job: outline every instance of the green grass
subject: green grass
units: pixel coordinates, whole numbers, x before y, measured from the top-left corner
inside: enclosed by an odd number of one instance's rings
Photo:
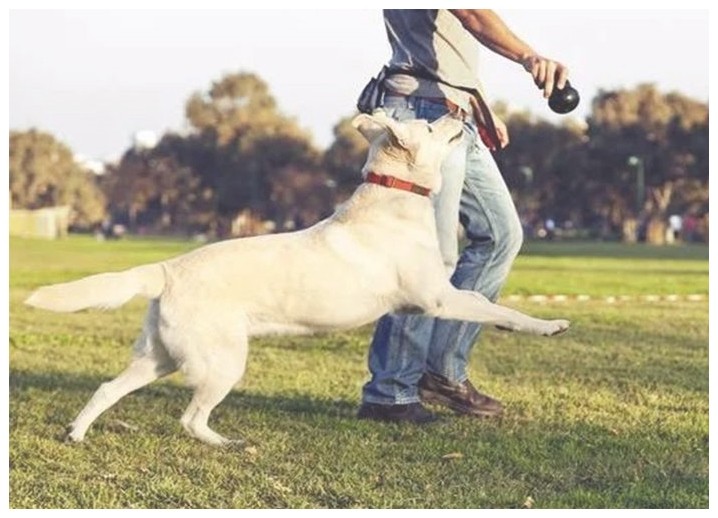
[[[14,508],[351,508],[518,508],[531,499],[535,508],[708,508],[708,302],[603,303],[598,301],[537,304],[523,302],[512,305],[541,316],[570,318],[574,324],[568,334],[550,339],[487,330],[473,355],[469,374],[477,384],[503,401],[508,411],[502,420],[472,420],[441,411],[442,422],[422,428],[358,421],[354,417],[366,371],[366,352],[371,328],[313,337],[272,337],[253,341],[245,379],[213,413],[211,423],[220,433],[247,441],[243,446],[218,450],[187,437],[178,421],[191,395],[176,375],[125,397],[94,424],[83,444],[66,445],[58,438],[100,383],[114,377],[125,365],[146,304],[137,300],[116,311],[61,315],[29,309],[20,302],[38,285],[161,259],[194,247],[189,243],[150,240],[97,243],[90,239],[74,238],[57,242],[10,240],[10,506]],[[516,264],[504,293],[629,294],[708,293],[707,248],[664,248],[552,243],[528,245]]]

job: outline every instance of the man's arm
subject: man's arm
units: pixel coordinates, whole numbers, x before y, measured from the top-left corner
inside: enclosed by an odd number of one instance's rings
[[[513,61],[521,64],[527,72],[530,72],[536,85],[543,89],[546,99],[550,96],[555,86],[559,89],[563,89],[568,76],[568,69],[561,63],[538,55],[530,46],[515,35],[495,12],[491,10],[467,10],[451,9],[450,11],[475,38],[483,45],[495,52]]]

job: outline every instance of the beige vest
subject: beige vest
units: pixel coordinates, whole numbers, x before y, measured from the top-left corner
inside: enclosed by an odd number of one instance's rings
[[[384,19],[388,37],[392,50],[392,56],[387,66],[392,72],[385,81],[385,85],[389,90],[405,95],[414,95],[422,97],[435,97],[448,99],[469,113],[473,112],[478,123],[488,129],[494,140],[498,141],[478,75],[479,43],[462,25],[458,19],[445,9],[427,10],[384,10]]]

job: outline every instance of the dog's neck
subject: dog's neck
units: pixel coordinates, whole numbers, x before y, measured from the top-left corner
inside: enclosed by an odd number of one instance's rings
[[[441,187],[441,175],[438,169],[442,163],[438,160],[433,164],[417,163],[412,154],[404,150],[384,147],[378,147],[372,146],[369,151],[366,163],[362,169],[362,176],[366,179],[367,173],[374,172],[382,175],[395,177],[402,181],[412,183],[428,189],[436,194]]]
[[[355,190],[350,198],[337,207],[332,217],[333,220],[339,223],[349,223],[353,225],[376,224],[380,219],[385,226],[390,219],[407,231],[410,227],[425,227],[435,231],[433,207],[431,198],[402,190],[389,188],[369,182],[364,182]]]
[[[428,197],[431,193],[431,189],[427,187],[422,186],[415,183],[406,181],[391,175],[386,175],[372,171],[368,171],[365,175],[364,182],[380,185],[389,188],[401,190],[413,193],[414,194]]]

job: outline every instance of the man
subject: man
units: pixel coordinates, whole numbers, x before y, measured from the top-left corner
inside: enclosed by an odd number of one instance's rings
[[[522,243],[522,228],[510,195],[489,150],[504,148],[510,142],[505,125],[490,111],[481,91],[477,66],[479,44],[523,66],[548,99],[554,88],[563,89],[569,72],[562,64],[541,56],[509,30],[505,23],[492,10],[384,10],[384,19],[393,55],[380,76],[379,94],[372,108],[381,108],[397,120],[420,118],[432,121],[450,112],[465,122],[465,139],[442,164],[443,187],[435,196],[434,203],[440,248],[453,284],[459,288],[474,290],[495,301]],[[466,370],[470,351],[481,327],[468,322],[439,320],[412,315],[388,314],[378,322],[369,353],[370,381],[363,387],[363,401],[357,417],[385,421],[403,421],[419,424],[434,421],[437,417],[422,406],[421,401],[445,405],[460,414],[475,416],[498,416],[504,411],[501,403],[477,390],[468,379]],[[459,220],[463,226],[468,243],[459,258],[457,236]]]

